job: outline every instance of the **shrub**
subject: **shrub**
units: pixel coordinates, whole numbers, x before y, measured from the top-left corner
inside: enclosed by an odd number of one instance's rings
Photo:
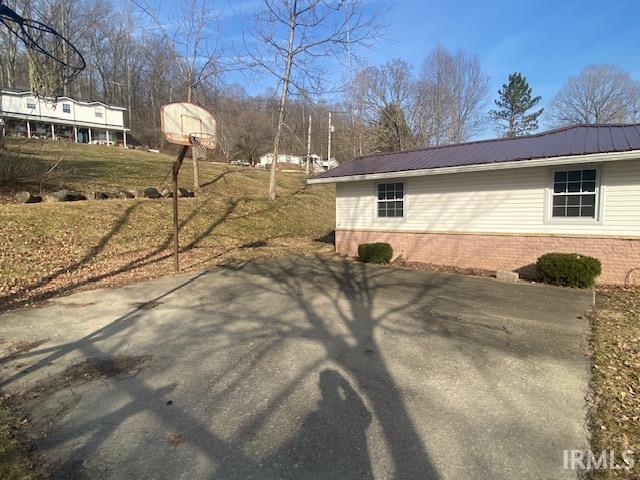
[[[593,287],[595,278],[601,273],[601,262],[595,258],[574,253],[548,253],[540,257],[537,262],[537,268],[544,282],[549,284],[581,288]]]
[[[360,261],[367,263],[382,263],[386,264],[390,262],[393,255],[393,251],[391,245],[387,243],[369,243],[367,244],[360,244],[358,247],[358,256]]]

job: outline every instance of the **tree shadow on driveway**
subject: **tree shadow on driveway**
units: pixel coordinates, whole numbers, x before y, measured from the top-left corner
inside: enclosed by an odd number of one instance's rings
[[[78,390],[85,414],[69,412],[47,441],[61,454],[61,472],[77,472],[77,462],[85,458],[88,478],[95,474],[95,459],[110,458],[108,478],[152,477],[157,478],[266,479],[369,478],[430,480],[441,478],[430,453],[435,446],[429,434],[439,412],[429,402],[450,401],[428,381],[439,372],[417,370],[443,338],[453,345],[451,351],[480,371],[482,361],[494,351],[527,357],[538,354],[534,348],[517,352],[508,344],[515,335],[487,324],[490,314],[473,312],[476,325],[453,326],[443,311],[450,303],[434,304],[433,299],[452,295],[464,285],[477,288],[459,295],[471,311],[475,297],[492,294],[498,297],[511,288],[531,297],[521,286],[495,288],[495,284],[447,275],[412,274],[389,268],[316,258],[286,258],[212,270],[186,280],[177,278],[159,294],[144,299],[160,305],[150,310],[135,308],[82,338],[53,347],[44,345],[15,359],[23,363],[36,360],[29,370],[47,369],[49,364],[72,355],[90,358],[118,355],[124,351],[154,355],[155,364],[134,377],[119,381],[110,379],[98,388]],[[399,380],[398,370],[416,350],[421,353],[406,369],[420,375],[413,393],[413,378]],[[458,421],[480,432],[486,425],[460,412]],[[447,434],[458,442],[475,443],[466,430]],[[169,447],[163,439],[170,434],[184,435],[185,443]],[[413,351],[406,353],[396,339],[411,339]],[[482,468],[484,460],[480,455],[467,459]],[[20,376],[6,378],[0,386],[8,386]],[[521,328],[539,329],[540,323],[525,324]],[[488,389],[496,388],[493,378],[486,378]],[[505,406],[511,415],[519,410],[505,402]],[[416,417],[415,402],[420,403],[421,417]],[[426,312],[418,321],[414,316],[416,311]],[[450,405],[435,404],[442,411]]]

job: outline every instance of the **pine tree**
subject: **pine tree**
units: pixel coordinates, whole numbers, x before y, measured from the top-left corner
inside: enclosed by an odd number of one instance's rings
[[[406,120],[404,111],[400,105],[394,104],[389,104],[383,108],[379,115],[378,121],[376,127],[376,131],[375,150],[381,152],[388,152],[399,151],[406,149],[411,139],[411,132]]]
[[[496,132],[501,135],[507,137],[512,137],[530,134],[538,128],[538,118],[542,113],[544,109],[537,110],[531,113],[526,113],[536,106],[541,100],[541,96],[531,97],[532,90],[525,77],[517,72],[509,75],[509,80],[508,84],[504,84],[498,93],[499,99],[494,101],[498,109],[490,111],[489,115],[496,125]]]

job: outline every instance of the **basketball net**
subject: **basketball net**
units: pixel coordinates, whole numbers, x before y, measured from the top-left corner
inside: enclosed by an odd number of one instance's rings
[[[203,160],[207,160],[207,153],[210,148],[211,150],[211,143],[215,141],[215,136],[211,134],[197,133],[199,134],[191,134],[190,137],[191,142],[192,154],[193,158],[198,161]]]

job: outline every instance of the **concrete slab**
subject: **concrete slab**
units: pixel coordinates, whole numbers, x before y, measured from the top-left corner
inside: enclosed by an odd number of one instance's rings
[[[182,275],[115,289],[90,291],[55,300],[49,306],[0,316],[0,327],[4,341],[45,339],[49,341],[5,365],[0,386],[20,392],[57,376],[69,366],[89,357],[150,356],[137,370],[120,375],[60,385],[39,395],[27,404],[39,448],[55,466],[54,478],[368,479],[575,478],[575,473],[562,469],[563,449],[586,448],[584,398],[589,377],[583,351],[588,322],[581,317],[590,304],[589,293],[543,286],[501,283],[496,280],[330,261],[319,258],[286,257],[233,268],[219,268],[196,275]]]

